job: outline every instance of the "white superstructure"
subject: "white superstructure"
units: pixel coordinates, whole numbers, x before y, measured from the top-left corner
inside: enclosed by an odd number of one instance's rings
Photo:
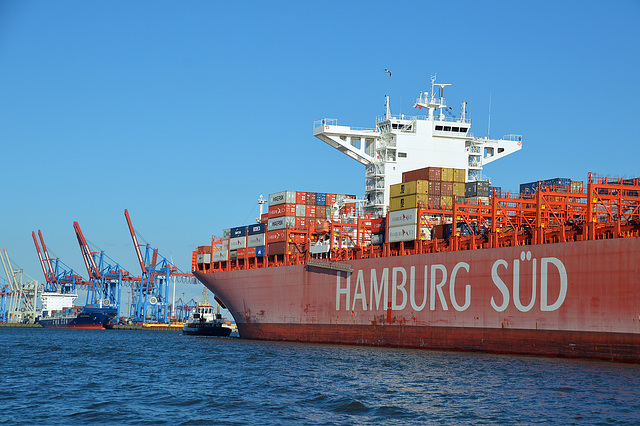
[[[365,213],[385,214],[389,199],[389,191],[390,185],[402,182],[402,172],[428,167],[440,167],[466,169],[466,182],[482,179],[482,166],[521,149],[523,138],[519,135],[507,135],[503,139],[475,138],[470,131],[471,123],[466,117],[466,102],[462,103],[460,117],[454,118],[445,116],[445,111],[450,110],[445,101],[443,89],[451,84],[436,83],[435,75],[431,79],[431,93],[421,93],[415,104],[415,108],[424,109],[427,115],[410,116],[393,116],[390,111],[389,96],[386,97],[386,109],[384,117],[377,119],[376,129],[359,129],[346,126],[339,126],[336,119],[326,119],[314,121],[314,136],[366,166],[365,175]]]

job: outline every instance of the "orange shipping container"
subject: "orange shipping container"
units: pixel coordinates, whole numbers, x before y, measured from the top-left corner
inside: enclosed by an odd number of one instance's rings
[[[296,193],[296,204],[306,204],[306,200],[307,198],[306,194],[308,193],[299,191],[297,192]]]
[[[280,229],[282,230],[268,231],[266,235],[267,244],[278,242],[285,241],[285,229]]]
[[[306,229],[308,221],[308,218],[304,217],[296,217],[296,222],[295,227],[298,229]]]
[[[316,206],[314,205],[307,205],[306,208],[306,217],[309,218],[315,218],[316,216]],[[315,195],[314,198],[315,200]]]

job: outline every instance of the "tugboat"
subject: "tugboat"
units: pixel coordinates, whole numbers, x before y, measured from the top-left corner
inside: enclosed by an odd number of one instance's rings
[[[183,334],[188,335],[211,336],[220,336],[225,337],[229,336],[232,329],[225,325],[224,320],[219,312],[214,312],[214,307],[208,304],[205,291],[204,304],[198,305],[191,311],[188,319],[183,326]]]

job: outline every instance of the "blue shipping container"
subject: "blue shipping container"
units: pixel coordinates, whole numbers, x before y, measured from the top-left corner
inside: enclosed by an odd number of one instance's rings
[[[316,205],[320,205],[325,206],[326,204],[326,193],[317,193],[316,196]]]
[[[265,254],[265,246],[258,246],[260,247],[256,247],[256,257],[263,257]]]
[[[256,224],[250,225],[248,227],[248,235],[252,235],[265,233],[266,231],[266,223],[258,223],[260,224]]]
[[[239,237],[242,236],[246,236],[246,233],[247,229],[244,225],[243,227],[239,227],[231,228],[230,230],[230,234],[231,238]]]

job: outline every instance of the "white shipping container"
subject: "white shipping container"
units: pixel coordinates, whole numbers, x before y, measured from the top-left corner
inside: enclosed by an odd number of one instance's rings
[[[228,239],[228,238],[230,234],[230,228],[226,229],[224,229],[223,232],[223,239]]]
[[[306,215],[306,205],[302,204],[297,204],[296,207],[296,216],[299,217],[305,217]]]
[[[275,230],[284,229],[288,226],[291,227],[295,227],[295,217],[291,216],[283,216],[281,217],[273,218],[268,220],[268,230]]]
[[[259,234],[249,235],[247,238],[247,247],[250,248],[262,246],[267,245],[265,244],[266,238],[266,234],[262,233],[263,234]]]
[[[389,227],[403,226],[408,225],[413,225],[417,224],[417,220],[418,214],[417,209],[408,209],[390,212],[389,211],[388,218]]]
[[[269,194],[269,206],[272,206],[282,204],[296,204],[296,191],[283,191],[273,194]]]
[[[389,242],[410,241],[416,240],[416,225],[407,225],[403,226],[389,228]]]
[[[203,254],[198,254],[197,257],[197,263],[200,264],[206,264],[210,263],[211,255],[207,253]]]
[[[232,250],[236,250],[240,248],[246,248],[247,246],[247,240],[246,236],[241,236],[239,237],[231,238],[229,241],[229,249]]]
[[[224,261],[228,260],[228,251],[224,250],[220,250],[218,251],[214,251],[212,254],[212,261],[215,262]]]

